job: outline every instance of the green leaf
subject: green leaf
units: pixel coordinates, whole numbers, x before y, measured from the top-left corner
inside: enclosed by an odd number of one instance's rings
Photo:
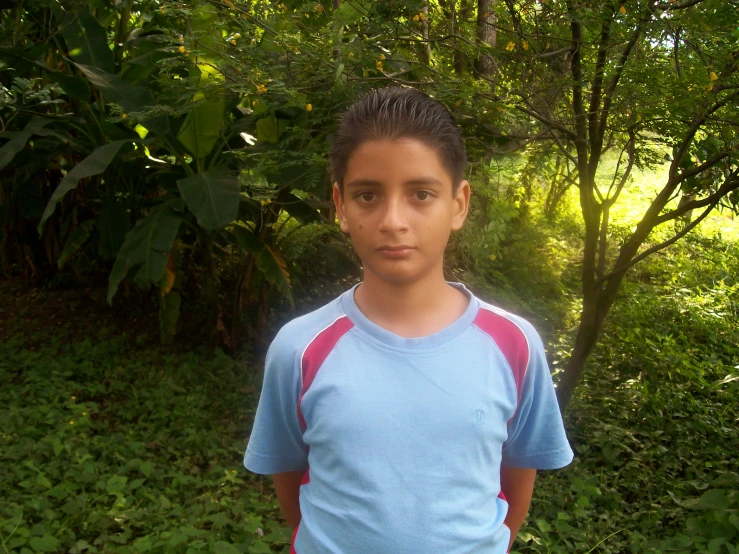
[[[43,225],[47,219],[51,216],[54,211],[56,206],[67,193],[77,187],[80,179],[103,173],[125,143],[131,143],[132,139],[123,139],[106,144],[97,148],[87,157],[66,174],[53,193],[45,209],[38,226],[38,233],[42,233]]]
[[[207,516],[206,520],[211,522],[219,526],[226,526],[229,522],[229,518],[227,513],[223,512],[217,512]]]
[[[122,492],[124,489],[128,480],[127,477],[114,475],[109,478],[106,485],[106,491],[110,494],[116,494]]]
[[[372,1],[367,1],[361,2],[357,0],[344,0],[340,5],[338,9],[333,12],[333,19],[338,23],[344,25],[353,24],[359,21],[362,17],[367,16],[372,5]]]
[[[29,541],[29,545],[37,552],[56,552],[60,541],[51,535],[45,534],[40,537],[32,537]]]
[[[169,201],[154,210],[147,216],[139,220],[133,229],[127,233],[124,243],[119,251],[109,277],[108,301],[110,305],[120,283],[132,269],[138,268],[135,278],[136,283],[142,288],[146,288],[150,283],[158,283],[162,277],[173,242],[177,235],[181,222],[179,215],[171,208],[179,203],[175,201]]]
[[[153,469],[153,463],[150,461],[145,461],[140,464],[139,469],[144,476],[149,477],[150,477],[151,473]]]
[[[75,99],[82,101],[87,101],[90,97],[90,90],[86,82],[82,79],[76,76],[67,74],[62,71],[56,70],[49,67],[45,64],[41,62],[36,62],[36,64],[44,69],[48,74],[51,79],[60,85],[67,95]]]
[[[700,507],[717,510],[723,510],[727,509],[729,505],[729,501],[724,491],[720,489],[711,489],[702,494],[699,500]]]
[[[53,488],[52,487],[52,485],[48,478],[42,473],[37,473],[36,483],[42,486],[47,489]]]
[[[118,76],[107,72],[95,66],[76,63],[75,64],[94,86],[100,90],[105,96],[106,100],[119,104],[126,112],[141,111],[148,107],[154,106],[156,103],[152,93],[148,88],[129,85]]]
[[[45,119],[34,115],[26,125],[23,130],[18,133],[0,148],[0,170],[4,169],[12,160],[18,152],[22,150],[31,136],[37,133],[52,121],[49,119]]]
[[[279,127],[274,113],[270,113],[272,114],[257,121],[256,128],[258,140],[263,140],[268,142],[277,143],[279,139]]]
[[[193,100],[198,102],[192,109],[185,120],[177,137],[184,146],[196,157],[206,156],[211,150],[220,136],[224,119],[224,100],[222,96],[209,100],[201,91],[194,94]]]
[[[320,221],[319,211],[298,197],[291,193],[285,197],[284,210],[290,215],[295,218],[303,224]]]
[[[284,266],[285,262],[275,254],[276,253],[260,240],[260,238],[249,230],[237,224],[233,229],[233,233],[237,243],[243,250],[254,255],[257,268],[264,276],[264,278],[292,303],[293,301],[288,274]]]
[[[77,62],[96,67],[111,74],[114,70],[114,56],[109,47],[105,29],[88,11],[84,11],[61,31],[67,44],[70,56]]]
[[[220,554],[242,554],[242,551],[237,548],[233,545],[224,541],[217,541],[212,544],[212,552],[216,552]]]
[[[269,545],[265,542],[261,540],[256,540],[249,548],[249,554],[271,554],[272,551]]]
[[[240,183],[235,175],[218,174],[213,172],[206,172],[197,174],[177,181],[178,188],[189,208],[196,216],[199,225],[208,230],[215,230],[223,227],[235,219],[238,213]]]
[[[95,225],[95,220],[87,220],[81,224],[71,233],[60,254],[57,263],[59,268],[62,268],[64,264],[89,238]]]

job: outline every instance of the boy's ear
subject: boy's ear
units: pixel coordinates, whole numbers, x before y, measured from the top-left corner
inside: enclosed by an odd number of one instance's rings
[[[345,233],[349,234],[349,228],[344,212],[343,196],[339,188],[338,183],[334,182],[333,187],[332,195],[336,211],[337,217],[338,217],[341,230]]]
[[[455,211],[452,222],[452,230],[455,231],[461,229],[467,216],[469,209],[471,191],[469,183],[467,180],[462,180],[458,187],[454,198],[455,206]]]

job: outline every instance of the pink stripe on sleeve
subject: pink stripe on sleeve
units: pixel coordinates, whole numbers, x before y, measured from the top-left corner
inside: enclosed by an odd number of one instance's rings
[[[302,385],[300,395],[298,401],[298,418],[300,425],[303,430],[307,429],[307,424],[302,413],[301,406],[303,397],[311,385],[323,363],[340,339],[354,326],[347,316],[342,316],[317,334],[304,350],[301,361],[301,369]]]
[[[482,306],[474,322],[474,324],[492,338],[503,354],[512,372],[517,393],[517,408],[521,398],[524,379],[529,360],[529,350],[528,341],[524,333],[518,325],[509,319]]]

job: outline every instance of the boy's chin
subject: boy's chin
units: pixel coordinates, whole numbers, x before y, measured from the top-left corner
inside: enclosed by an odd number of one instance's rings
[[[364,265],[364,270],[365,280],[369,271],[378,280],[383,281],[389,284],[401,286],[407,286],[423,280],[429,273],[419,268],[400,267],[390,268]]]

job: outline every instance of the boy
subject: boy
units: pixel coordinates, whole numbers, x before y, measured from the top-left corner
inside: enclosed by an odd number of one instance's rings
[[[348,234],[363,265],[363,281],[324,307],[292,321],[280,329],[267,354],[263,388],[243,464],[254,473],[273,474],[276,493],[288,523],[294,528],[291,551],[300,554],[502,554],[508,550],[526,515],[537,469],[557,469],[570,463],[573,456],[564,431],[541,340],[529,322],[478,300],[464,285],[444,281],[443,254],[451,231],[460,230],[468,211],[471,187],[463,177],[467,156],[458,130],[445,106],[416,90],[395,87],[372,91],[353,104],[341,118],[331,149],[333,196],[341,229]]]

